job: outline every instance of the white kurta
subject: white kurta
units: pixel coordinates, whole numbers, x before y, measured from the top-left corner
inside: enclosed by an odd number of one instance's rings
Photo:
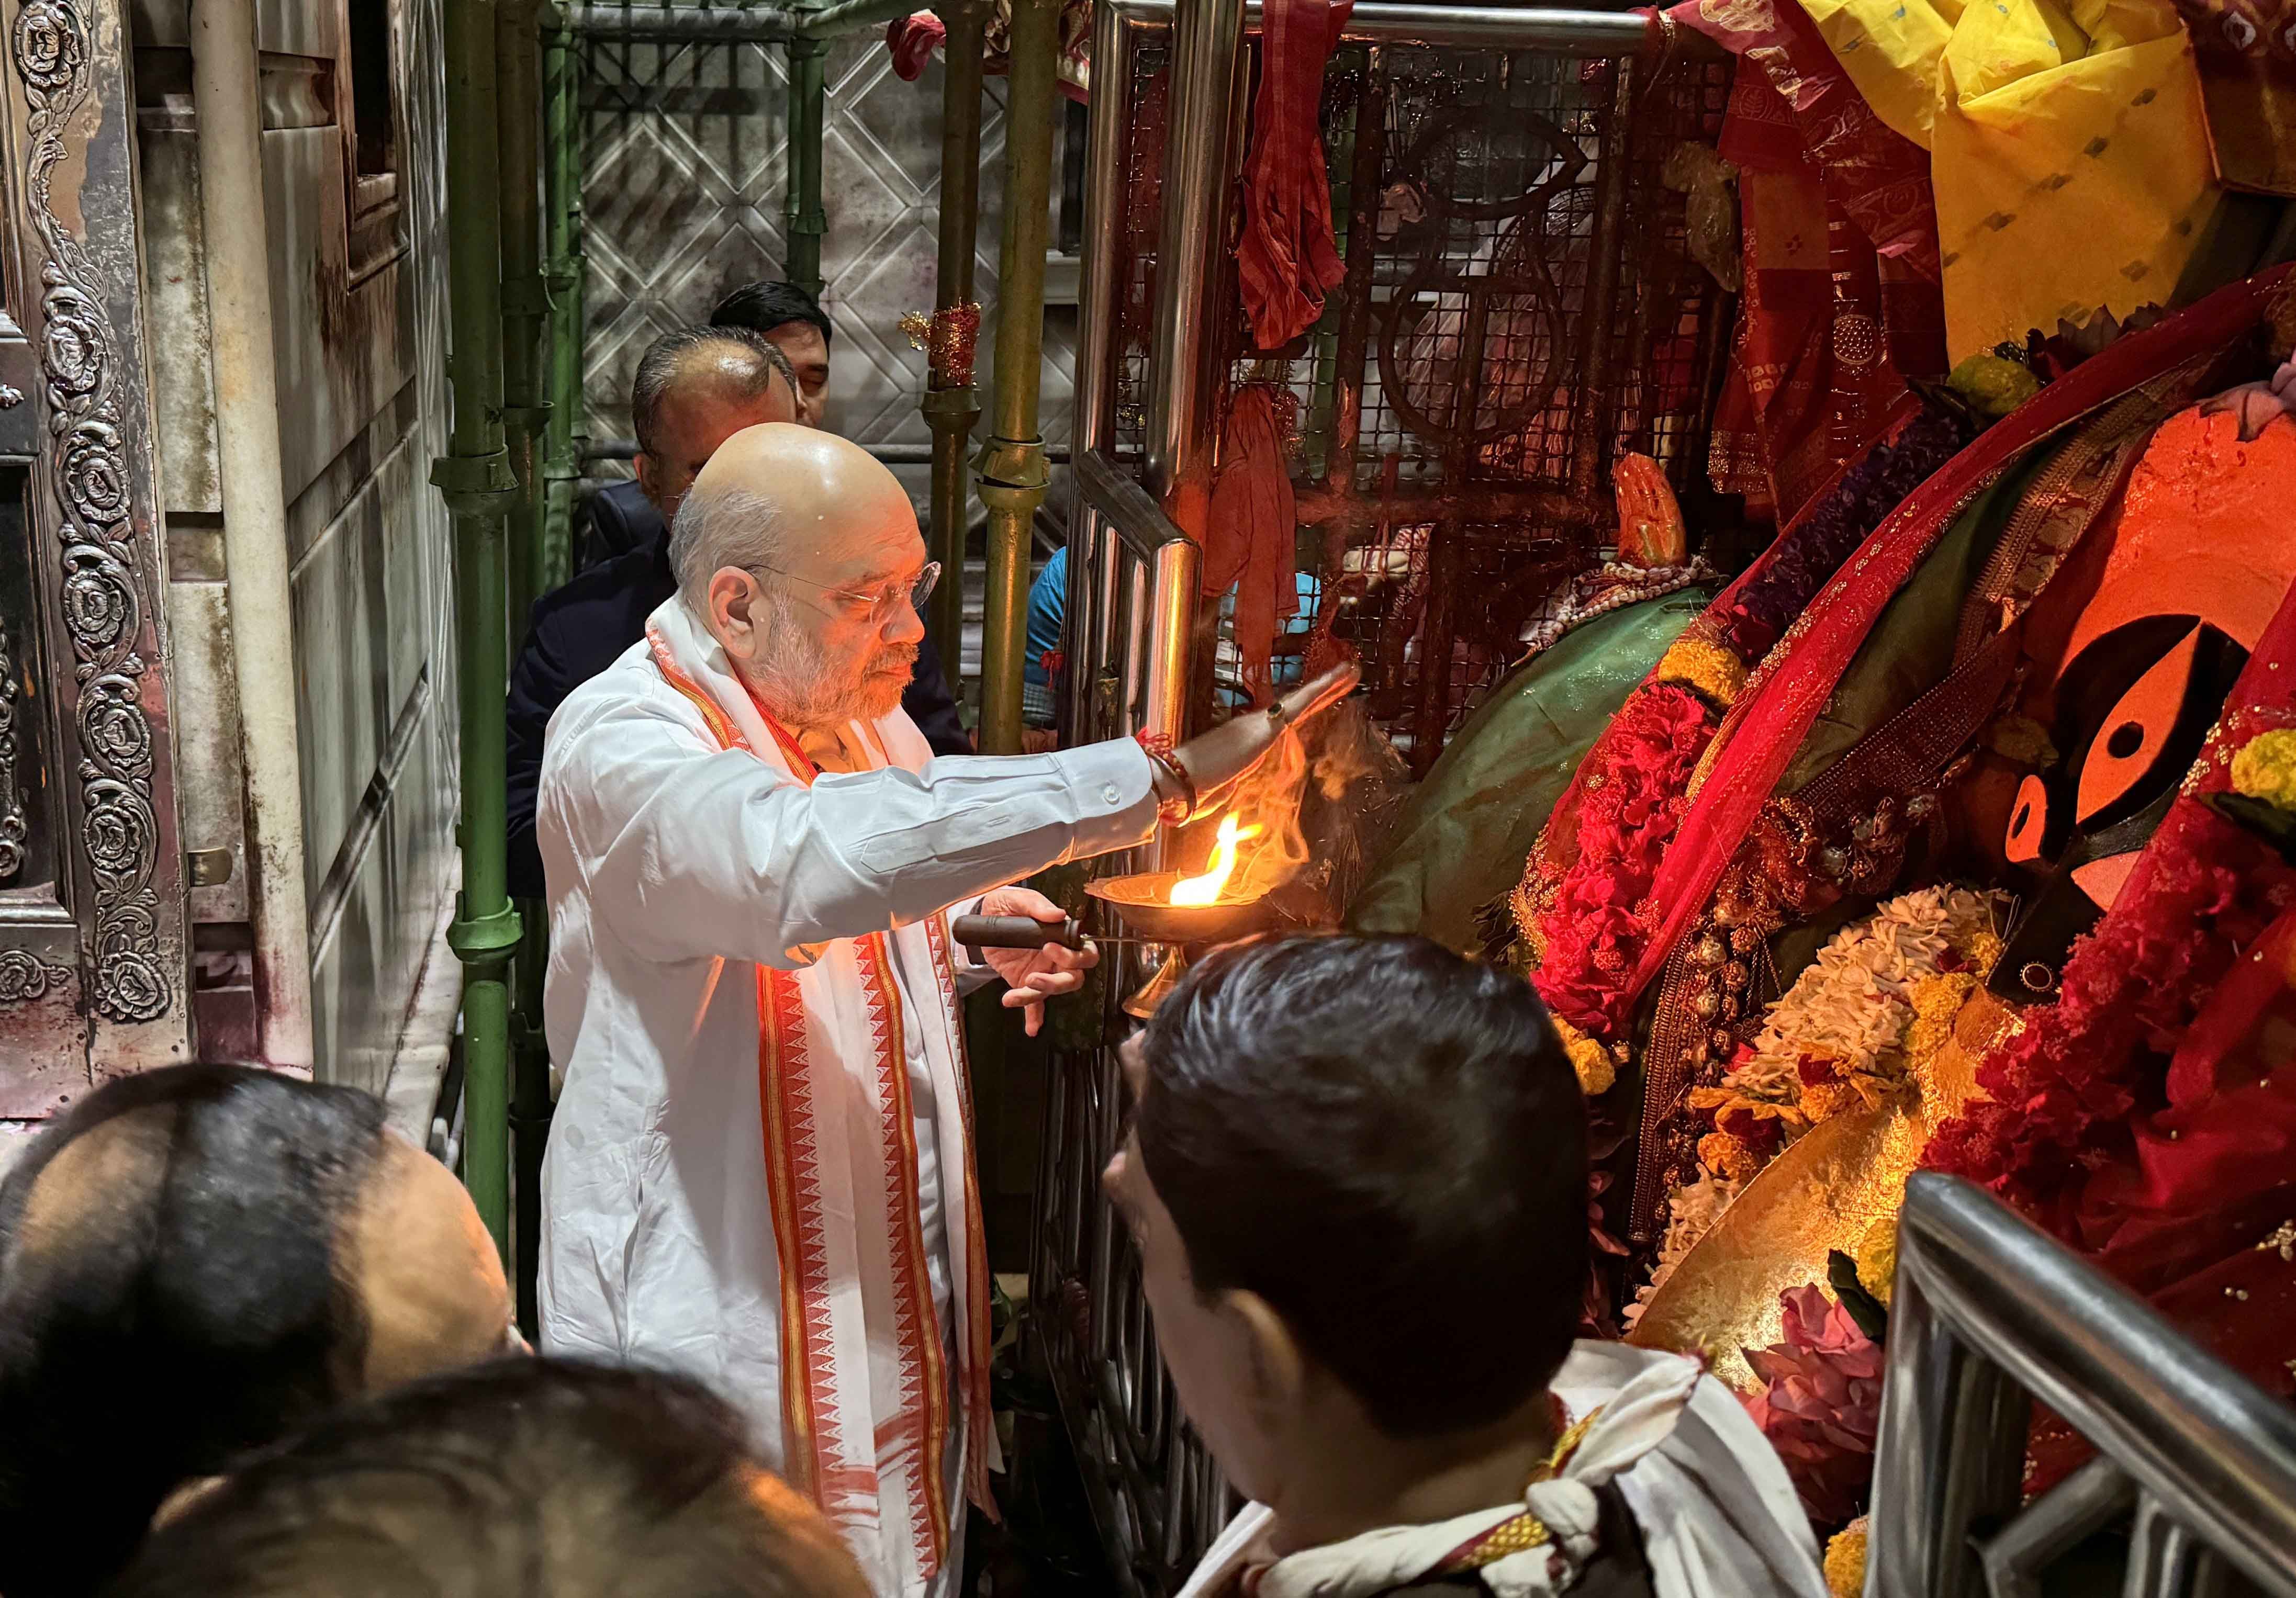
[[[1575,1423],[1594,1417],[1559,1476],[1530,1486],[1521,1500],[1440,1523],[1374,1530],[1341,1544],[1297,1553],[1266,1568],[1258,1585],[1259,1598],[1372,1598],[1425,1580],[1455,1551],[1529,1510],[1548,1528],[1550,1540],[1480,1569],[1481,1586],[1502,1598],[1530,1598],[1568,1591],[1593,1544],[1597,1512],[1590,1489],[1614,1481],[1641,1533],[1656,1598],[1827,1598],[1814,1537],[1784,1465],[1735,1397],[1688,1357],[1611,1342],[1580,1340],[1549,1388]],[[1214,1543],[1178,1598],[1227,1598],[1245,1569],[1266,1561],[1259,1550],[1275,1518],[1267,1506],[1246,1505]]]
[[[960,1046],[925,924],[946,909],[1053,863],[1136,844],[1152,831],[1156,807],[1150,761],[1129,740],[1035,758],[935,758],[901,710],[847,738],[882,768],[803,782],[793,774],[715,644],[673,598],[652,619],[670,656],[752,746],[726,750],[700,707],[667,677],[644,641],[568,698],[550,723],[540,781],[537,829],[550,889],[552,945],[545,1006],[550,1053],[565,1074],[544,1169],[540,1342],[547,1352],[668,1367],[699,1376],[742,1408],[767,1461],[786,1471],[783,1266],[766,1150],[758,967],[799,974],[802,1038],[816,1078],[835,1063],[812,1104],[824,1134],[807,1152],[824,1197],[824,1266],[840,1315],[831,1364],[841,1412],[874,1418],[875,1469],[847,1473],[894,1496],[895,1419],[915,1404],[896,1357],[895,1227],[878,1139],[884,1019],[862,1005],[861,971],[883,950],[882,986],[897,996],[900,1062],[917,1131],[912,1165],[939,1341],[962,1355],[971,1244],[961,1177],[972,1168]],[[954,1588],[955,1571],[929,1583],[902,1515],[832,1487],[820,1496],[885,1598]],[[962,1469],[947,1471],[950,1523],[963,1512]]]

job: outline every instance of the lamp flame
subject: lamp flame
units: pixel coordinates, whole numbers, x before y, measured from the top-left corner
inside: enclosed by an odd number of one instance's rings
[[[1236,864],[1237,847],[1240,842],[1260,834],[1260,825],[1240,826],[1238,816],[1232,811],[1222,819],[1206,872],[1199,875],[1176,881],[1169,891],[1168,902],[1177,906],[1208,906],[1218,903]]]

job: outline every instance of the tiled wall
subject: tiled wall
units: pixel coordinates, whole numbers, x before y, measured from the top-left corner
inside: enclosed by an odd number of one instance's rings
[[[722,294],[744,283],[783,275],[786,138],[785,53],[777,45],[668,45],[588,42],[585,92],[588,431],[599,438],[628,437],[627,395],[636,362],[655,336],[706,314]],[[931,438],[918,410],[927,365],[898,328],[904,312],[931,309],[935,298],[943,65],[937,56],[914,84],[895,75],[880,32],[840,40],[827,57],[823,191],[829,227],[823,248],[824,302],[836,329],[827,426],[860,441],[926,443]],[[990,78],[984,110],[981,212],[976,242],[977,292],[985,310],[977,379],[985,405],[993,389],[993,336],[1001,223],[1004,80]],[[1050,447],[1066,448],[1073,367],[1073,315],[1056,307],[1047,319],[1039,416]],[[902,473],[921,503],[928,491],[923,468]]]
[[[263,151],[292,594],[316,1043],[322,1077],[381,1088],[452,882],[455,764],[450,525],[427,473],[444,444],[444,183],[439,0],[390,0],[399,216],[380,247],[353,254],[343,138],[331,114],[272,88],[299,73],[346,70],[340,0],[260,0],[258,27],[266,76]],[[247,914],[237,748],[199,222],[196,128],[188,102],[184,8],[164,0],[135,0],[140,150],[158,427],[170,548],[177,736],[193,773],[183,799],[185,847],[230,847],[242,855],[229,883],[193,891],[193,910],[218,945]],[[228,979],[228,962],[210,955],[205,979]]]

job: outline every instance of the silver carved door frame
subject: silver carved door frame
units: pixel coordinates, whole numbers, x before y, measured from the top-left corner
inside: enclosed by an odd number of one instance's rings
[[[31,594],[15,608],[29,635],[7,638],[0,701],[0,867],[14,866],[0,873],[0,1119],[50,1116],[107,1078],[189,1057],[190,979],[168,687],[167,570],[144,361],[130,37],[122,0],[0,0],[4,35],[4,268],[8,324],[0,329],[0,455],[22,494]]]

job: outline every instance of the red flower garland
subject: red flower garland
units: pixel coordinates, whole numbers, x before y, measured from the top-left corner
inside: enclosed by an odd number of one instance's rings
[[[1550,1011],[1592,1037],[1610,1041],[1620,1025],[1627,984],[1647,930],[1638,913],[1679,818],[1689,780],[1712,731],[1705,704],[1685,687],[1649,684],[1628,698],[1601,743],[1605,765],[1584,782],[1575,858],[1561,876],[1542,922],[1547,947],[1534,980]]]
[[[1976,1078],[1989,1095],[1940,1128],[1923,1156],[1923,1165],[1978,1181],[2069,1235],[2070,1217],[2063,1213],[2091,1171],[2128,1156],[2128,1121],[2141,1109],[2158,1108],[2165,1064],[2218,982],[2295,896],[2289,870],[2263,842],[2187,796],[2177,800],[2147,851],[2150,881],[2131,881],[2115,908],[2070,954],[2057,1004],[2030,1012],[2025,1026],[1980,1063]]]

